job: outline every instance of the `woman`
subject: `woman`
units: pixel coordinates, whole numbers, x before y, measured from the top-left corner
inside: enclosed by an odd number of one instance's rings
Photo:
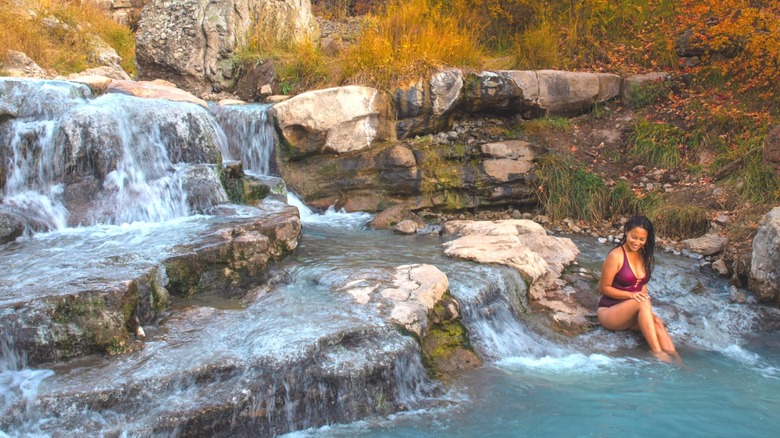
[[[602,294],[597,312],[598,319],[602,326],[610,330],[636,330],[641,331],[649,345],[651,352],[660,359],[667,361],[679,358],[674,345],[661,319],[653,313],[651,302],[647,287],[653,268],[655,239],[653,224],[644,216],[633,216],[625,225],[624,234],[619,245],[608,254],[603,265],[599,287]]]

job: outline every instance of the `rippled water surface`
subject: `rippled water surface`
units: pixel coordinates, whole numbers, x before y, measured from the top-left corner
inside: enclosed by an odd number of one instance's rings
[[[345,425],[336,425],[289,434],[293,436],[439,437],[508,436],[604,437],[617,436],[776,436],[780,406],[780,345],[777,331],[754,332],[763,318],[778,318],[776,310],[728,303],[728,285],[701,270],[693,259],[661,254],[651,286],[658,312],[666,321],[684,359],[684,366],[664,364],[652,358],[638,335],[609,332],[599,329],[564,342],[554,336],[548,338],[530,329],[521,319],[493,312],[490,318],[464,315],[477,350],[493,358],[486,366],[457,380],[446,398],[452,403],[444,408],[422,409]],[[468,308],[477,281],[508,282],[506,271],[450,260],[440,254],[441,239],[418,236],[387,237],[387,233],[329,228],[320,225],[307,227],[300,252],[309,267],[338,263],[357,266],[369,264],[430,263],[438,266],[449,275],[452,293]],[[609,247],[587,240],[575,240],[582,252],[578,261],[583,268],[597,270]],[[333,241],[341,242],[335,250]]]

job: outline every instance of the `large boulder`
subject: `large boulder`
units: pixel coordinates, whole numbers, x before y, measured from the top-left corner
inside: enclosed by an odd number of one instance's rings
[[[149,80],[163,78],[198,95],[227,89],[233,86],[239,74],[233,59],[237,48],[246,42],[254,26],[272,35],[280,41],[318,39],[319,33],[317,24],[311,12],[310,0],[153,0],[144,7],[138,26],[137,37],[137,58],[139,79]]]
[[[529,119],[545,116],[569,116],[581,114],[591,109],[594,104],[606,102],[620,95],[622,78],[616,74],[548,70],[530,71],[506,70],[463,74],[458,68],[436,71],[431,76],[410,82],[394,91],[394,102],[397,120],[397,134],[399,138],[407,138],[423,134],[438,132],[449,128],[456,116],[476,112],[498,113],[504,115],[517,114],[524,118]]]
[[[273,106],[270,112],[286,146],[282,158],[294,160],[318,153],[332,153],[337,154],[365,149],[375,143],[393,139],[393,133],[389,127],[388,106],[383,94],[374,88],[358,86],[347,86],[306,92]]]
[[[780,305],[780,207],[775,207],[761,219],[756,236],[753,240],[753,247],[749,281],[749,287],[758,297],[760,302]]]
[[[593,313],[593,309],[587,309],[574,298],[574,289],[560,278],[565,267],[573,263],[580,252],[570,239],[550,236],[541,225],[529,220],[502,220],[498,221],[451,221],[444,224],[444,233],[462,236],[444,244],[445,254],[452,257],[484,263],[508,266],[518,271],[527,284],[529,300],[532,306],[548,314],[555,325],[561,331],[573,333],[581,332],[593,325],[589,319]]]
[[[264,279],[270,263],[287,255],[296,248],[301,226],[297,208],[288,206],[256,209],[251,217],[226,217],[202,227],[194,233],[179,237],[181,243],[167,246],[148,259],[144,259],[136,248],[110,244],[112,251],[106,252],[99,241],[88,238],[81,239],[71,247],[64,243],[61,257],[48,257],[45,272],[29,276],[36,267],[28,267],[25,273],[19,274],[18,257],[33,257],[27,253],[0,253],[0,272],[4,278],[16,280],[0,282],[0,322],[4,335],[14,340],[14,349],[25,352],[30,364],[46,363],[96,353],[115,354],[140,347],[135,341],[133,328],[156,322],[169,307],[169,294],[187,297],[197,294],[212,294],[230,297],[245,293],[251,287]],[[139,241],[175,239],[170,236],[154,235],[155,231],[149,236],[136,236]],[[90,261],[73,270],[68,267],[84,257],[87,253]],[[0,356],[12,353],[3,349]]]

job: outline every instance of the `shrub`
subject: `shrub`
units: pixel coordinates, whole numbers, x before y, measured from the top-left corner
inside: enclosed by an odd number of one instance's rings
[[[78,2],[63,0],[46,0],[25,5],[23,2],[15,6],[5,1],[0,9],[0,46],[7,50],[16,50],[26,54],[43,68],[51,68],[62,74],[74,73],[98,65],[97,52],[100,48],[95,46],[93,36],[97,36],[114,49],[122,59],[122,66],[129,74],[135,74],[135,39],[130,29],[115,22],[95,3],[86,1]],[[35,17],[29,15],[27,7],[35,12]],[[54,18],[55,20],[44,20],[37,17]],[[7,51],[1,52],[5,56]]]

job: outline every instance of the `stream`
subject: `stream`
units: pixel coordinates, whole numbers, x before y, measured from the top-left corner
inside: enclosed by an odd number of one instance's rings
[[[751,303],[730,304],[728,284],[689,258],[660,253],[650,286],[656,311],[665,321],[685,364],[672,366],[653,359],[639,335],[594,329],[578,336],[563,336],[550,329],[544,316],[529,310],[525,284],[515,270],[446,258],[441,245],[450,237],[423,235],[402,236],[365,227],[372,215],[334,211],[314,213],[291,194],[287,201],[298,208],[303,226],[297,250],[271,267],[270,281],[250,287],[243,296],[204,295],[172,299],[160,322],[148,325],[142,347],[116,355],[89,355],[33,367],[0,329],[0,437],[105,436],[109,437],[206,436],[374,437],[571,436],[775,436],[780,410],[780,310]],[[237,218],[257,218],[285,207],[275,199],[254,207],[229,206],[230,215],[211,215],[211,207],[227,200],[212,157],[241,161],[248,175],[272,175],[273,137],[263,104],[211,111],[198,107],[110,94],[92,99],[85,87],[47,81],[23,85],[12,97],[20,102],[17,120],[4,121],[9,161],[3,205],[35,226],[0,248],[0,308],[6,317],[40,297],[56,299],[93,287],[109,287],[154,270],[180,246]],[[486,365],[444,383],[430,379],[421,362],[419,343],[390,324],[370,305],[359,305],[337,288],[351,275],[417,263],[433,264],[446,274],[474,348]],[[567,274],[597,277],[601,261],[610,248],[589,238],[571,237],[582,253]],[[71,157],[81,174],[64,174],[64,157]],[[86,144],[105,162],[83,158]],[[105,174],[100,187],[87,170]],[[42,95],[27,99],[30,89]]]
[[[334,425],[288,434],[293,437],[360,436],[372,437],[441,436],[578,436],[774,436],[778,426],[776,416],[780,409],[780,343],[777,331],[753,333],[757,320],[767,315],[751,306],[728,303],[728,284],[700,271],[697,260],[660,253],[651,286],[657,311],[665,320],[683,358],[684,366],[663,364],[652,358],[638,335],[597,330],[562,342],[555,336],[548,338],[534,332],[509,312],[507,306],[485,318],[485,303],[473,293],[483,288],[478,284],[488,282],[503,288],[510,287],[511,274],[500,268],[482,267],[445,258],[438,247],[439,238],[396,236],[381,232],[314,224],[305,227],[299,252],[306,255],[299,272],[326,269],[326,264],[361,266],[387,263],[432,263],[448,274],[452,293],[468,309],[463,317],[476,350],[491,359],[485,366],[458,379],[445,397],[452,403],[444,407],[426,408],[344,425]],[[609,248],[590,239],[574,238],[582,253],[578,259],[580,266],[597,268]],[[331,250],[333,240],[341,241],[339,252]],[[696,294],[690,292],[694,285],[704,285]]]

